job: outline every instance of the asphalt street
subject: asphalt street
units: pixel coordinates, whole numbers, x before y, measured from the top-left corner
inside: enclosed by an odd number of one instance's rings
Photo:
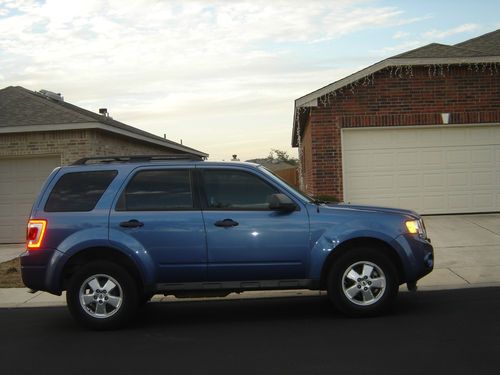
[[[43,373],[48,374],[144,374],[149,373],[174,374],[457,374],[497,374],[500,367],[500,287],[487,288],[401,293],[393,312],[386,316],[367,319],[349,319],[333,312],[325,297],[308,297],[157,303],[148,304],[129,328],[110,332],[85,331],[77,326],[64,307],[0,309],[1,355],[1,374]]]

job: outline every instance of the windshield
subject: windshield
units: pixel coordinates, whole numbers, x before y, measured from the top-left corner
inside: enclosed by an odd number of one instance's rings
[[[263,166],[259,166],[259,169],[262,171],[266,174],[272,176],[270,177],[276,178],[282,183],[289,189],[293,191],[294,193],[307,202],[314,202],[314,199],[309,196],[306,194],[300,191],[296,188],[291,185],[285,180],[268,169]]]

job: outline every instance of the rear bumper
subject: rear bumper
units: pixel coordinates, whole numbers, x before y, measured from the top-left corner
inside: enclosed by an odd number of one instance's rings
[[[21,269],[21,273],[23,282],[29,289],[45,291],[50,293],[60,295],[62,291],[61,289],[60,266],[65,262],[60,262],[65,256],[59,251],[51,249],[42,249],[44,250],[27,251],[20,255]]]
[[[396,248],[400,250],[402,256],[404,272],[405,272],[405,279],[400,282],[411,283],[415,282],[431,272],[434,266],[434,254],[433,247],[429,240],[423,239],[416,235],[404,234],[395,239],[392,245]]]

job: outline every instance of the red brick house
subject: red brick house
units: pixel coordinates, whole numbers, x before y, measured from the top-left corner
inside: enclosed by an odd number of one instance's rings
[[[451,46],[434,43],[384,60],[295,100],[292,146],[299,147],[301,188],[312,196],[329,195],[346,202],[404,207],[414,209],[422,213],[455,213],[500,211],[500,30]]]

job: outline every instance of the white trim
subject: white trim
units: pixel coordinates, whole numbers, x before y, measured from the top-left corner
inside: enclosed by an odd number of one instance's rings
[[[411,66],[422,65],[463,64],[500,63],[500,56],[474,57],[452,58],[412,58],[394,59],[390,58],[379,62],[331,84],[303,96],[295,100],[295,108],[306,106],[314,106],[309,103],[311,103],[327,93],[335,91],[349,84],[357,81],[378,71],[390,66]]]
[[[208,154],[173,143],[170,141],[163,141],[145,136],[109,125],[97,122],[86,122],[84,123],[72,123],[60,124],[38,125],[14,126],[0,127],[0,134],[13,133],[38,132],[49,131],[77,130],[98,129],[103,130],[128,137],[138,139],[138,140],[189,153],[198,155],[206,158]]]
[[[344,129],[341,128],[340,135],[341,136],[340,145],[341,150],[340,151],[341,164],[342,172],[341,179],[342,177],[342,197],[338,197],[341,202],[345,202],[345,180],[344,176],[345,172],[344,153],[344,149],[343,145],[344,139]]]

